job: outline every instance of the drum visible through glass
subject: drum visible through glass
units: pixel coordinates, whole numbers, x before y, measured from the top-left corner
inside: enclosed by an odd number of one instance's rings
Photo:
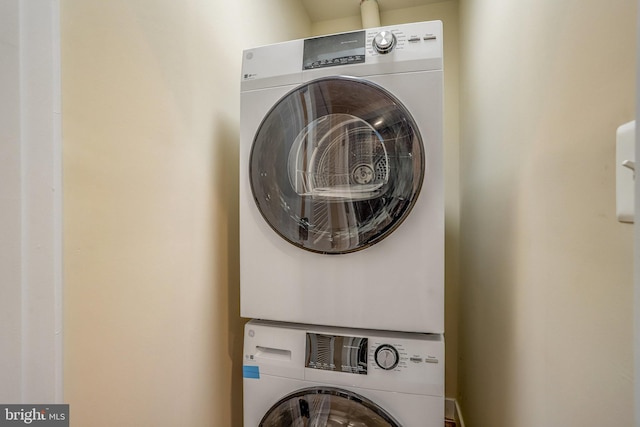
[[[409,214],[420,192],[425,170],[424,146],[415,122],[401,102],[380,86],[360,79],[344,77],[330,77],[309,82],[288,93],[270,110],[258,129],[251,150],[249,172],[254,199],[261,214],[275,232],[290,243],[307,250],[327,254],[340,254],[356,251],[377,243],[395,230]]]
[[[258,427],[305,427],[309,426],[336,427],[401,427],[390,414],[371,401],[353,392],[330,387],[320,387],[300,390],[285,397],[273,406],[263,418]]]

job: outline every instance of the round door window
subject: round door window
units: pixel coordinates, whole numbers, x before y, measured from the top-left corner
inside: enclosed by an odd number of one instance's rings
[[[263,120],[254,139],[249,162],[250,183],[257,207],[268,224],[285,240],[303,249],[324,254],[340,254],[360,250],[376,243],[392,233],[408,215],[420,192],[424,174],[424,149],[417,125],[405,107],[385,89],[369,81],[344,77],[332,77],[315,80],[301,86],[281,98]]]
[[[259,427],[306,426],[331,427],[335,426],[370,427],[401,427],[398,423],[384,410],[369,400],[355,393],[334,388],[325,387],[303,389],[286,396],[273,406],[260,422]]]

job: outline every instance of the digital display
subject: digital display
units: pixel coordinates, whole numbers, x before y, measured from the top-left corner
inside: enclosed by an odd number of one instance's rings
[[[315,369],[367,375],[368,338],[339,336],[311,333],[307,333],[306,342],[306,354],[305,367]]]
[[[354,32],[321,37],[304,40],[303,67],[304,70],[365,62],[365,53],[366,35],[365,31]]]

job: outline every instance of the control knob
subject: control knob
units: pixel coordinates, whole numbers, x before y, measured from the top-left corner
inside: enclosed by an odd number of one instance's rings
[[[379,346],[376,350],[374,355],[374,359],[377,365],[381,368],[385,370],[392,370],[398,365],[399,361],[399,355],[397,350],[392,346],[388,344],[384,344]]]
[[[375,35],[372,43],[374,48],[378,53],[383,54],[389,53],[395,46],[396,42],[396,38],[394,34],[390,31],[381,31]]]

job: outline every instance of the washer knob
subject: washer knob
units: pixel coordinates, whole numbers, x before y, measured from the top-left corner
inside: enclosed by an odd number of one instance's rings
[[[395,46],[396,42],[396,38],[394,34],[390,31],[381,31],[375,35],[372,43],[374,48],[378,53],[383,54],[389,53]]]
[[[392,346],[388,344],[384,344],[379,346],[376,350],[374,355],[374,359],[377,365],[381,368],[385,370],[392,370],[398,365],[399,361],[399,355],[397,350]]]

